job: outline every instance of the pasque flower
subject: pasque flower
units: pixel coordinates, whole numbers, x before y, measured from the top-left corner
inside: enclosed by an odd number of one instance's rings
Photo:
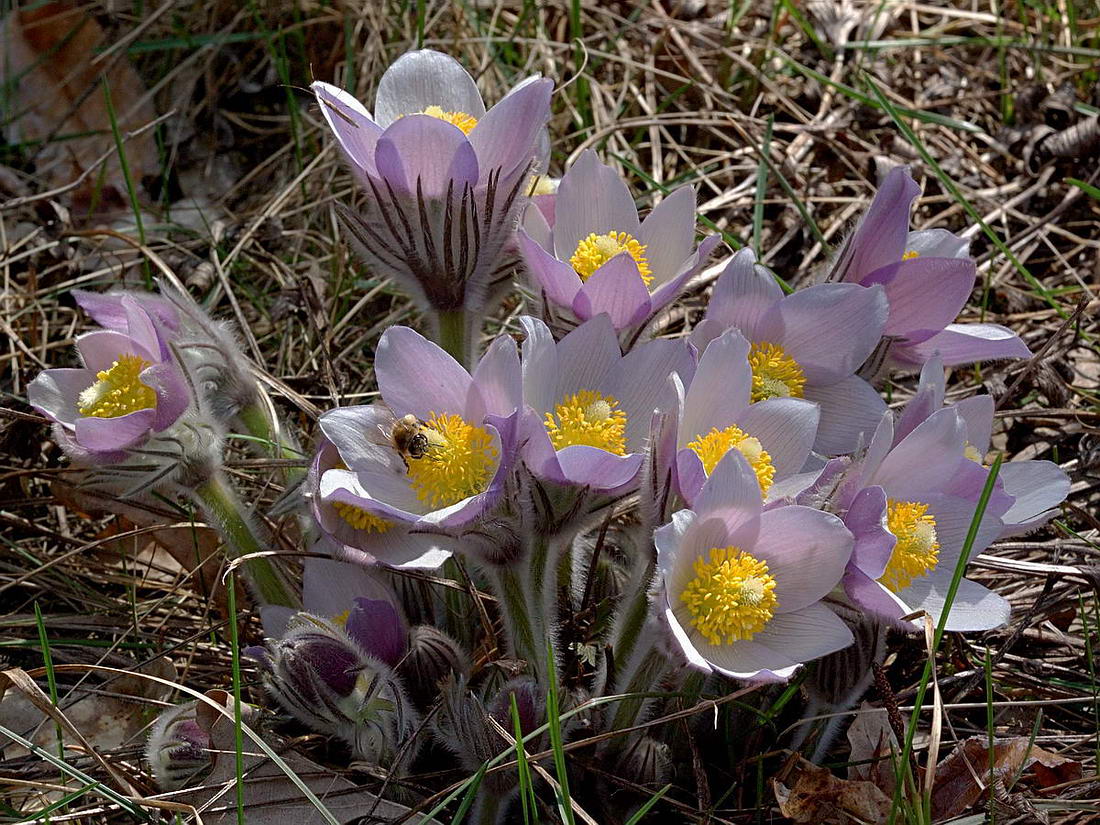
[[[969,254],[969,242],[942,229],[909,232],[910,207],[921,191],[906,167],[896,167],[886,177],[855,231],[848,237],[833,266],[828,280],[861,284],[865,286],[882,285],[889,300],[890,314],[882,334],[896,338],[889,352],[893,361],[902,365],[921,365],[936,351],[947,366],[986,360],[1029,357],[1030,351],[1014,332],[998,324],[959,324],[953,323],[972,292],[977,269]]]
[[[524,461],[536,476],[558,483],[585,486],[598,491],[620,490],[634,483],[641,467],[654,409],[672,410],[676,403],[668,388],[667,377],[676,372],[686,383],[694,368],[691,352],[682,341],[656,340],[642,343],[623,356],[611,319],[602,313],[569,332],[560,342],[555,342],[547,325],[531,317],[520,318],[527,336],[522,347],[523,396],[526,407]]]
[[[383,404],[339,408],[325,413],[320,420],[324,451],[335,449],[315,472],[315,507],[331,510],[359,533],[337,530],[331,516],[324,522],[339,540],[373,553],[380,546],[367,540],[369,533],[386,533],[396,524],[419,529],[458,528],[476,519],[495,503],[500,495],[516,449],[521,400],[520,366],[513,341],[505,335],[494,341],[471,374],[442,349],[408,328],[395,326],[383,333],[375,354],[375,372]],[[339,462],[330,469],[325,469],[332,458]]]
[[[785,296],[773,277],[756,263],[753,252],[745,248],[734,255],[716,281],[704,321],[695,330],[690,340],[701,350],[728,329],[737,329],[751,344],[747,357],[752,370],[751,402],[775,398],[802,398],[820,405],[820,421],[813,450],[828,455],[846,454],[856,449],[874,429],[887,407],[872,386],[855,373],[877,346],[887,317],[887,299],[881,287],[865,288],[848,284],[827,284],[808,287]]]
[[[989,470],[966,459],[967,426],[959,411],[950,406],[933,413],[895,443],[893,414],[885,413],[864,454],[836,483],[836,503],[856,539],[855,550],[843,583],[850,598],[860,606],[892,622],[922,609],[938,620]],[[1006,600],[976,582],[963,578],[946,625],[948,630],[984,630],[1004,624],[1010,614]],[[1003,530],[1002,516],[1013,502],[997,484],[985,510],[970,551],[971,557],[986,548]]]
[[[845,624],[821,601],[839,584],[852,551],[852,536],[837,516],[795,504],[763,511],[758,477],[740,451],[731,450],[721,459],[704,484],[691,509],[675,512],[671,522],[655,532],[660,590],[658,607],[690,665],[742,679],[784,680],[806,662],[850,645],[854,638]]]
[[[518,237],[520,251],[536,286],[552,304],[565,308],[582,321],[606,312],[617,330],[637,328],[678,297],[687,281],[700,269],[720,239],[712,235],[695,247],[695,195],[687,185],[671,193],[641,222],[627,185],[611,168],[600,163],[594,152],[588,149],[562,177],[555,198],[552,222],[542,209],[528,209]]]
[[[472,78],[455,59],[428,49],[406,53],[389,67],[380,81],[373,115],[352,96],[329,84],[317,82],[312,86],[324,117],[367,195],[362,212],[340,211],[349,234],[369,266],[379,274],[391,276],[442,323],[448,321],[440,313],[480,313],[491,293],[509,276],[508,245],[531,184],[531,175],[543,162],[549,147],[545,132],[552,82],[538,77],[525,78],[488,112]]]
[[[168,344],[164,323],[149,304],[126,294],[118,299],[114,328],[85,333],[77,338],[76,346],[84,367],[45,370],[27,387],[30,403],[55,423],[55,432],[63,449],[75,460],[87,464],[118,463],[176,423],[192,403],[191,391]]]
[[[1070,478],[1056,463],[1042,460],[1015,460],[1001,464],[997,480],[998,487],[1014,501],[1000,517],[1004,524],[1000,538],[1024,534],[1040,527],[1056,514],[1058,506],[1070,494]],[[989,448],[993,422],[994,404],[992,397],[984,394],[968,397],[949,406],[958,412],[966,428],[966,443],[963,460],[945,490],[961,487],[965,494],[973,488],[968,479],[976,476],[984,479],[983,459]],[[917,393],[902,411],[896,425],[894,438],[895,444],[945,404],[945,381],[942,361],[937,353],[930,358],[922,369]]]
[[[819,416],[819,406],[800,398],[776,397],[752,403],[753,374],[748,359],[751,346],[738,330],[730,329],[707,345],[685,395],[680,413],[677,440],[677,479],[680,492],[689,505],[699,493],[708,475],[730,449],[738,449],[749,462],[759,482],[762,496],[766,496],[774,483],[800,472],[806,463],[815,440]]]

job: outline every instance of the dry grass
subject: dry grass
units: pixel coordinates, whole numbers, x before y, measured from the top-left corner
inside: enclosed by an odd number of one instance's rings
[[[998,399],[995,445],[1008,459],[1045,458],[1059,462],[1074,480],[1063,518],[1034,536],[995,545],[976,563],[976,576],[1012,601],[1013,623],[983,636],[953,637],[942,653],[938,671],[945,702],[943,747],[987,728],[984,658],[991,656],[995,732],[1027,736],[1082,763],[1086,781],[1046,789],[1039,800],[1096,799],[1100,649],[1100,356],[1100,215],[1098,145],[1039,139],[1096,116],[1100,16],[1086,0],[922,3],[718,2],[585,3],[581,9],[529,2],[236,4],[210,0],[142,14],[115,4],[85,4],[146,81],[158,114],[172,113],[157,130],[159,165],[141,187],[143,243],[126,200],[93,218],[50,188],[32,145],[7,145],[0,162],[0,276],[3,281],[0,437],[0,587],[3,660],[38,674],[44,660],[34,606],[40,607],[53,664],[104,664],[125,668],[166,656],[179,682],[201,690],[227,686],[230,676],[224,595],[212,597],[130,521],[85,515],[59,501],[57,483],[71,476],[43,421],[24,404],[26,383],[44,367],[70,364],[72,338],[86,323],[67,294],[70,289],[142,284],[148,275],[171,271],[213,312],[237,321],[279,409],[309,443],[320,410],[373,396],[372,347],[387,325],[417,321],[388,283],[359,267],[338,233],[333,204],[357,197],[304,88],[313,77],[344,83],[368,100],[385,65],[416,41],[452,53],[474,71],[490,101],[526,72],[539,71],[556,79],[552,170],[558,172],[584,148],[596,148],[630,178],[644,206],[674,184],[694,183],[702,216],[734,245],[753,244],[777,273],[794,284],[812,282],[873,192],[878,164],[911,163],[924,191],[914,223],[972,235],[981,281],[965,317],[1009,324],[1039,355],[1030,362],[955,370],[948,385],[953,398],[984,390]],[[774,802],[761,781],[779,764],[753,758],[782,744],[776,733],[800,717],[797,697],[768,724],[751,723],[744,752],[713,736],[700,740],[714,769],[683,771],[655,817],[747,823],[773,817]],[[885,674],[902,705],[912,696],[923,655],[919,642],[895,640]],[[242,450],[233,474],[261,509],[279,498],[279,474],[269,462],[246,459]],[[868,80],[880,87],[964,198],[957,200],[874,100]],[[152,792],[136,732],[107,753],[139,791]],[[4,763],[3,774],[23,782],[56,782],[57,772],[39,758],[19,757]],[[697,321],[713,271],[666,320],[672,335]],[[63,707],[103,693],[100,679],[60,674]],[[99,804],[91,795],[69,806],[78,821],[127,821],[122,814],[79,813]],[[460,776],[452,772],[414,778],[414,800]],[[1017,265],[992,244],[968,211],[975,211],[1017,259]],[[272,521],[287,550],[296,549],[292,522]],[[513,329],[519,300],[486,327]],[[259,640],[259,623],[249,615],[242,625],[243,642]],[[96,762],[73,751],[71,763],[97,776]],[[756,183],[765,148],[770,170],[763,190]],[[906,379],[892,389],[901,404],[915,384]],[[1054,821],[1087,822],[1088,814],[1053,813]],[[190,518],[165,504],[168,522]]]

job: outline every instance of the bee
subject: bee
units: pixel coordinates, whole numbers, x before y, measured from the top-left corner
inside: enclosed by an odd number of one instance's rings
[[[422,459],[427,455],[432,446],[428,436],[423,430],[428,425],[410,413],[394,421],[390,435],[390,439],[394,447],[401,456],[408,470],[408,459]]]

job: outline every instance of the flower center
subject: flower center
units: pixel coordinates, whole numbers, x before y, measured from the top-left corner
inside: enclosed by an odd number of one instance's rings
[[[805,374],[797,362],[786,354],[782,347],[768,342],[753,343],[748,355],[748,359],[752,372],[752,381],[751,402],[756,402],[776,397],[787,397],[802,398],[805,381]]]
[[[766,495],[773,482],[775,471],[771,457],[763,448],[759,440],[749,435],[737,427],[732,425],[722,430],[713,428],[705,435],[701,435],[687,445],[699,458],[708,477],[722,457],[731,449],[738,449],[749,462],[758,480],[762,495]]]
[[[580,242],[569,262],[584,282],[601,266],[617,255],[624,252],[628,253],[636,263],[643,282],[648,286],[653,280],[646,253],[646,246],[641,244],[629,233],[612,231],[599,235],[592,233]]]
[[[888,500],[887,527],[897,540],[886,568],[879,581],[894,592],[898,592],[906,587],[916,578],[932,571],[937,566],[940,546],[937,538],[935,517],[927,513],[928,505],[918,502]]]
[[[626,444],[625,429],[627,421],[626,413],[618,407],[618,399],[588,390],[583,390],[565,398],[555,408],[554,413],[545,413],[545,425],[555,449],[576,445],[587,445],[618,455],[626,455]]]
[[[463,133],[468,135],[478,123],[478,119],[467,113],[459,111],[446,111],[439,106],[433,105],[424,109],[421,113],[444,121],[449,123],[460,129]]]
[[[136,355],[123,353],[108,370],[98,372],[96,382],[80,393],[78,401],[80,415],[99,418],[115,418],[141,410],[156,407],[156,392],[139,380],[140,372],[152,364]]]
[[[774,592],[776,581],[768,572],[767,564],[735,547],[711,548],[708,560],[701,556],[694,563],[695,578],[687,585],[680,597],[691,616],[691,624],[712,644],[730,644],[736,641],[749,640],[764,628],[773,616],[778,603]]]
[[[437,414],[433,412],[420,431],[428,438],[429,447],[422,457],[406,456],[411,483],[419,499],[436,508],[445,507],[482,492],[490,479],[497,454],[490,435],[485,429],[468,423],[461,416],[450,414]]]
[[[915,250],[909,250],[904,253],[901,260],[908,260],[916,258],[920,256],[919,252]]]
[[[391,522],[379,517],[365,509],[349,503],[334,500],[331,505],[339,517],[354,528],[368,532],[374,532],[383,533],[393,526]],[[332,468],[347,471],[349,467],[341,460]]]

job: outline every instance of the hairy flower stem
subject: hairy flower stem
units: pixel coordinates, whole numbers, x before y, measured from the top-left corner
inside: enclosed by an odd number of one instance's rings
[[[265,551],[267,546],[258,536],[250,518],[225,475],[219,470],[206,481],[194,489],[194,497],[202,509],[206,520],[220,532],[232,557],[237,558]],[[269,557],[247,559],[243,566],[248,580],[255,594],[263,603],[291,607],[300,607],[299,603],[282,574]]]
[[[289,433],[274,417],[274,411],[266,408],[262,401],[258,400],[240,409],[237,418],[249,436],[266,443],[266,452],[277,458],[289,460],[300,460],[304,462],[306,455],[295,442]],[[288,486],[294,486],[304,480],[307,473],[306,467],[284,467],[283,474]]]
[[[607,683],[604,687],[604,693],[615,693],[627,686],[632,665],[639,659],[638,641],[643,637],[643,629],[650,612],[650,591],[655,570],[655,561],[651,556],[643,560],[636,560],[631,575],[623,591],[624,595],[618,607],[618,613],[612,633],[612,647],[616,664],[616,672],[608,675]]]
[[[459,363],[465,367],[470,368],[470,345],[468,333],[469,320],[466,313],[461,310],[450,310],[438,312],[438,344]]]

